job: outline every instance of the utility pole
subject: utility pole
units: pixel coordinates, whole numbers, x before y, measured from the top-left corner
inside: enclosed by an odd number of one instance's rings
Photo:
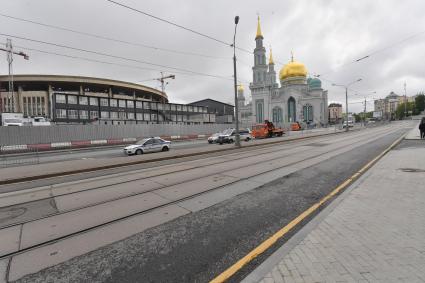
[[[348,87],[355,83],[359,82],[363,79],[360,78],[346,85],[337,84],[333,83],[332,86],[336,86],[345,88],[346,107],[346,122],[345,120],[346,126],[346,132],[350,131],[349,130],[348,115]]]
[[[8,69],[9,81],[9,90],[7,99],[8,109],[9,107],[9,112],[15,112],[14,101],[14,97],[13,92],[14,94],[13,73],[13,54],[21,56],[23,56],[25,60],[29,60],[29,56],[23,52],[22,51],[18,52],[13,51],[12,43],[11,39],[7,39],[6,46],[6,48],[0,48],[1,51],[3,51],[7,52]],[[10,111],[10,106],[12,107],[12,111]]]
[[[404,82],[404,93],[405,93],[404,98],[405,106],[404,104],[405,108],[405,120],[407,117],[407,101],[406,86],[406,82]]]
[[[175,79],[175,75],[170,75],[164,76],[163,72],[161,72],[161,77],[156,79],[157,80],[161,83],[161,90],[165,95],[165,85],[169,83],[165,81],[168,79]],[[166,113],[164,107],[164,99],[161,100],[162,104],[162,108],[164,115],[164,123],[166,120]],[[158,112],[159,114],[159,111]],[[159,120],[159,117],[158,118]]]
[[[365,127],[366,125],[366,106],[367,100],[366,102],[366,97],[365,95],[364,106],[364,112],[363,121]]]
[[[235,48],[236,50],[235,42],[237,27],[239,20],[239,16],[236,16],[234,20],[235,26],[234,30],[233,45],[233,52],[234,50],[233,59],[234,79],[234,90],[235,110],[235,127],[236,125],[235,134],[235,146],[237,147],[241,147],[239,129],[239,111],[237,95],[237,76],[236,61],[236,57]]]

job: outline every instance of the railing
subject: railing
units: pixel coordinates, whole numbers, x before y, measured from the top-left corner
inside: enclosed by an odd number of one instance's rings
[[[39,164],[39,148],[30,148],[23,146],[18,145],[16,146],[0,146],[0,168],[28,165]]]

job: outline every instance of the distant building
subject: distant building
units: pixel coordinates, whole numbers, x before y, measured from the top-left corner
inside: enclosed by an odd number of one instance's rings
[[[222,102],[212,99],[208,98],[190,103],[188,105],[207,107],[209,112],[215,114],[215,122],[218,123],[233,123],[234,121],[234,113],[235,113],[233,105]]]
[[[328,114],[330,124],[336,124],[341,123],[343,119],[342,108],[342,104],[336,103],[332,103],[328,105],[329,116]]]
[[[252,123],[252,102],[246,103],[246,99],[244,95],[244,87],[240,84],[238,87],[238,104],[239,120],[241,124],[241,125],[249,127]]]
[[[14,90],[9,92],[8,86],[9,76],[0,76],[0,114],[6,112],[23,113],[24,117],[44,117],[58,123],[86,124],[84,123],[123,124],[149,123],[188,124],[215,123],[215,110],[209,111],[207,107],[202,105],[197,106],[192,105],[169,103],[167,95],[160,91],[143,85],[127,82],[100,78],[58,75],[14,75]]]
[[[392,92],[384,98],[382,99],[378,99],[374,101],[374,112],[380,112],[383,119],[387,120],[396,118],[395,117],[395,113],[397,109],[398,106],[406,101],[409,103],[410,102],[414,102],[415,100],[415,96],[412,96],[406,97]]]

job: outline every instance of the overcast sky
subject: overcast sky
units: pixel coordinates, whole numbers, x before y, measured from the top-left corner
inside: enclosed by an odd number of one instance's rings
[[[425,0],[359,0],[355,1],[335,0],[234,1],[224,0],[207,1],[193,0],[180,1],[164,0],[116,0],[119,2],[200,32],[229,43],[233,40],[234,15],[240,16],[237,34],[237,46],[252,51],[255,46],[255,37],[258,13],[261,19],[261,25],[268,57],[269,46],[272,46],[277,72],[288,62],[292,50],[296,60],[305,64],[311,76],[321,74],[323,87],[329,91],[329,102],[345,102],[345,89],[332,86],[332,82],[344,85],[362,77],[362,81],[350,87],[350,110],[361,111],[363,106],[360,102],[366,94],[368,100],[385,96],[392,91],[404,95],[404,81],[407,85],[407,94],[412,95],[424,90],[425,66]],[[0,0],[0,13],[16,17],[140,44],[206,56],[191,55],[168,52],[100,39],[27,23],[0,16],[0,33],[40,40],[180,69],[179,70],[108,57],[12,38],[14,45],[130,66],[120,66],[74,59],[25,50],[30,57],[29,62],[15,56],[14,74],[61,74],[100,77],[140,83],[156,88],[161,86],[153,79],[160,76],[160,71],[177,76],[165,88],[171,102],[185,103],[210,97],[230,104],[233,100],[233,81],[232,49],[222,44],[118,6],[104,0]],[[248,84],[252,79],[253,56],[247,52],[237,51],[238,65],[238,78],[245,87],[245,94],[250,98]],[[1,53],[0,74],[7,74],[6,55]],[[190,74],[181,69],[207,75],[214,75],[222,78]],[[351,63],[367,55],[372,56],[357,63]],[[0,43],[6,43],[6,36],[0,35]],[[367,105],[369,110],[373,110],[373,101]],[[410,39],[399,42],[413,35]]]

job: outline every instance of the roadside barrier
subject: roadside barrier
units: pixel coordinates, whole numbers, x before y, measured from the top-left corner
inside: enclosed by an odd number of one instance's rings
[[[67,149],[88,147],[108,145],[121,145],[129,144],[133,143],[143,138],[130,137],[126,137],[128,138],[116,139],[90,140],[77,141],[59,142],[39,144],[33,144],[11,145],[0,146],[0,154],[19,153],[46,151],[58,149]],[[162,139],[173,141],[182,140],[188,140],[205,139],[212,134],[203,134],[201,135],[196,135],[174,136],[161,136]]]

